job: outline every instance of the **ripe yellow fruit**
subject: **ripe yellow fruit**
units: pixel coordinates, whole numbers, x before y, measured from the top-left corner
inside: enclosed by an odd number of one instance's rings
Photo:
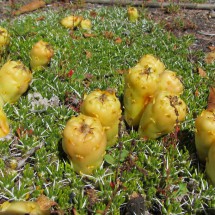
[[[64,18],[61,20],[61,23],[64,27],[72,29],[76,28],[80,23],[83,18],[80,16],[68,16]]]
[[[159,75],[159,80],[158,87],[157,91],[166,91],[174,94],[179,95],[183,93],[184,86],[183,85],[179,78],[177,76],[175,72],[168,70],[166,70]]]
[[[4,28],[0,27],[0,54],[4,51],[8,44],[9,44],[10,38],[8,31]]]
[[[86,95],[84,99],[80,109],[83,114],[90,116],[97,117],[100,121],[105,130],[105,132],[107,136],[107,146],[112,146],[116,143],[118,136],[118,128],[120,120],[121,114],[121,106],[119,101],[114,92],[108,91],[96,90],[89,93],[91,94]]]
[[[211,145],[208,152],[208,155],[206,159],[206,173],[211,183],[215,186],[215,164],[214,166],[215,162],[215,140]]]
[[[150,54],[145,54],[147,55],[142,56],[140,60],[139,61],[140,66],[141,66],[146,70],[148,70],[148,73],[152,73],[159,74],[163,72],[164,72],[165,68],[165,66],[159,59],[154,56]]]
[[[37,215],[47,215],[51,214],[50,211],[50,210],[41,209],[39,204],[36,202],[19,201],[9,202],[7,201],[0,205],[0,214],[3,215],[22,215],[26,214]]]
[[[158,74],[157,74],[153,72],[149,72],[149,70],[150,69],[142,67],[139,63],[134,67],[129,69],[127,74],[125,74],[124,96],[123,98],[124,102],[125,112],[124,111],[125,119],[126,121],[129,126],[135,126],[135,127],[139,125],[140,118],[145,107],[148,103],[153,97],[158,85],[158,78],[159,78]]]
[[[133,7],[128,7],[127,12],[129,21],[133,22],[137,21],[137,20],[139,16],[137,8]]]
[[[8,62],[4,64],[0,70],[0,94],[5,102],[14,103],[19,100],[20,96],[27,90],[32,79],[32,74],[30,71],[22,62],[18,61],[8,61]]]
[[[10,131],[8,121],[6,115],[1,107],[0,108],[0,138],[2,138],[6,136],[8,134],[9,134]]]
[[[195,136],[195,144],[198,156],[201,161],[205,161],[205,160],[208,155],[208,151],[212,144],[215,143],[215,109],[213,110],[203,110],[200,115],[196,118],[195,123],[195,129],[196,127]]]
[[[92,26],[92,24],[91,20],[87,19],[85,19],[80,22],[80,27],[85,30],[89,30],[87,31],[91,30]]]
[[[176,124],[184,120],[186,116],[186,112],[187,108],[186,105],[182,99],[178,96],[171,94],[168,92],[163,91],[161,92],[156,94],[155,98],[149,103],[143,112],[140,122],[138,132],[140,136],[140,137],[154,139],[171,132],[173,131]]]
[[[100,121],[98,118],[88,116],[81,114],[76,117],[72,117],[67,123],[65,128],[63,132],[63,140],[62,144],[63,148],[69,159],[75,171],[80,174],[92,174],[93,170],[99,167],[102,163],[105,152],[107,141],[105,133]]]
[[[41,40],[34,44],[30,52],[30,63],[32,71],[38,71],[43,69],[50,63],[52,56],[53,58],[54,52],[50,44]]]

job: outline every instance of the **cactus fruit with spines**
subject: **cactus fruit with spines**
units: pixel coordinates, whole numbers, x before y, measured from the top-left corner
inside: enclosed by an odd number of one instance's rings
[[[93,171],[101,165],[104,157],[107,143],[106,135],[103,127],[99,119],[95,117],[88,116],[81,114],[76,117],[74,116],[68,121],[63,132],[63,139],[62,143],[63,149],[67,155],[75,172],[79,174],[92,174]]]
[[[125,111],[124,110],[125,119],[128,125],[136,127],[139,125],[140,119],[144,109],[151,99],[152,100],[157,88],[159,81],[159,75],[164,71],[165,67],[163,63],[158,59],[151,55],[144,55],[141,59],[137,65],[129,69],[125,76],[124,95],[123,99],[124,103]]]
[[[0,94],[4,101],[10,103],[14,103],[19,100],[19,99],[23,93],[27,90],[32,79],[32,74],[30,70],[20,61],[9,61],[4,64],[0,70]]]
[[[49,209],[41,209],[41,205],[39,203],[31,201],[17,201],[9,202],[7,201],[0,205],[0,214],[3,215],[22,215],[26,214],[37,215],[50,215],[51,213]]]
[[[138,130],[139,135],[144,138],[151,139],[155,139],[171,132],[174,130],[175,126],[185,119],[187,110],[187,107],[185,103],[179,96],[172,94],[168,92],[163,91],[161,92],[156,94],[156,95],[153,100],[149,103],[143,112],[140,122]]]
[[[76,28],[81,22],[83,18],[84,17],[79,16],[75,16],[71,15],[72,16],[68,16],[62,19],[60,22],[64,27],[72,29]]]
[[[84,30],[90,31],[92,27],[92,23],[91,20],[87,19],[83,19],[80,23],[80,27]]]
[[[162,61],[153,55],[151,54],[147,54],[143,56],[142,56],[139,61],[138,64],[139,65],[143,67],[143,68],[148,70],[149,73],[153,73],[158,74],[162,73],[165,69],[165,66]]]
[[[127,12],[128,17],[129,21],[134,22],[136,22],[138,20],[139,14],[137,8],[133,7],[128,7]]]
[[[203,110],[200,115],[196,118],[195,123],[195,129],[196,127],[195,134],[195,144],[198,156],[200,160],[204,162],[206,159],[206,158],[208,155],[209,148],[210,148],[212,144],[215,144],[215,109],[210,109],[212,110]]]
[[[159,80],[158,87],[157,91],[166,91],[177,95],[181,95],[183,93],[184,87],[180,79],[177,77],[176,72],[170,71],[171,70],[166,70],[159,75]]]
[[[215,140],[211,145],[208,151],[208,154],[206,158],[206,173],[208,177],[210,182],[211,182],[214,187],[215,185],[215,164],[214,166],[215,162]]]
[[[6,136],[9,132],[10,131],[8,121],[5,113],[4,112],[3,108],[4,102],[1,96],[0,97],[0,138],[2,138]]]
[[[113,91],[109,91],[95,90],[85,96],[83,102],[80,107],[81,113],[90,116],[97,117],[100,121],[105,130],[105,132],[107,136],[107,146],[112,146],[116,143],[118,136],[118,128],[121,116],[121,107],[119,99],[118,99]]]
[[[54,53],[54,51],[50,44],[44,41],[41,40],[34,44],[30,52],[30,62],[31,70],[34,71],[39,71],[47,67],[50,62],[52,57],[53,57]]]
[[[8,121],[7,117],[2,108],[0,108],[0,138],[2,138],[9,134],[10,130]]]
[[[10,38],[8,31],[4,28],[0,27],[0,54],[4,52],[4,51],[8,45],[9,44]]]

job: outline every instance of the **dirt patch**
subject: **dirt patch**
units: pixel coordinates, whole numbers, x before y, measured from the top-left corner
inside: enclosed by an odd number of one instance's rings
[[[214,46],[215,44],[215,17],[212,17],[214,12],[206,10],[198,10],[180,9],[176,12],[169,12],[167,11],[169,10],[160,8],[158,9],[148,8],[149,13],[149,17],[157,23],[161,23],[167,31],[171,31],[175,36],[180,37],[187,34],[192,34],[196,37],[196,41],[191,48],[195,50],[209,51],[208,50],[208,46]]]

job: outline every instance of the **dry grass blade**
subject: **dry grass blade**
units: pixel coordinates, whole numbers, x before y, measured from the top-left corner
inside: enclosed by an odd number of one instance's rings
[[[33,1],[25,5],[24,5],[17,10],[13,12],[13,15],[19,15],[24,13],[33,11],[40,8],[45,7],[46,3],[42,0],[37,0]]]

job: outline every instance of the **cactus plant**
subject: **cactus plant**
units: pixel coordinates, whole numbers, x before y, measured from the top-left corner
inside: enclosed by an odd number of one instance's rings
[[[63,139],[62,144],[63,148],[69,159],[75,171],[79,174],[92,174],[93,170],[99,167],[102,163],[105,152],[107,141],[105,133],[100,121],[98,118],[88,116],[81,114],[76,117],[74,116],[68,121],[65,128],[63,132]]]
[[[148,71],[148,73],[153,73],[158,74],[162,73],[165,69],[165,65],[157,58],[151,54],[147,54],[143,56],[142,55],[141,59],[140,59],[138,64],[144,68],[144,69]]]
[[[26,214],[37,215],[47,215],[51,214],[50,210],[45,210],[41,209],[39,204],[36,202],[19,201],[9,202],[7,201],[0,205],[0,214],[3,215],[22,215]]]
[[[6,136],[8,134],[9,134],[10,131],[8,121],[6,115],[1,107],[0,108],[0,138],[2,138]]]
[[[80,16],[75,16],[71,15],[73,16],[68,16],[62,19],[61,22],[62,25],[67,28],[73,29],[77,27],[80,23],[83,18]]]
[[[107,146],[112,146],[114,145],[116,141],[118,136],[118,132],[119,120],[121,116],[121,106],[119,101],[114,92],[110,91],[106,91],[96,90],[94,91],[93,91],[85,97],[82,104],[80,109],[83,114],[90,116],[97,117],[100,121],[105,130],[105,132],[107,136]]]
[[[168,93],[170,92],[163,91],[161,92],[156,94],[155,98],[149,103],[143,112],[140,122],[138,130],[140,137],[147,138],[155,139],[161,136],[171,132],[174,130],[175,125],[184,120],[186,116],[186,105],[182,99],[179,96]]]
[[[139,16],[137,8],[133,7],[128,7],[127,12],[129,21],[133,22],[137,21],[137,20]]]
[[[201,161],[205,161],[208,154],[209,149],[214,142],[215,144],[215,109],[211,109],[213,110],[203,110],[200,115],[196,118],[195,123],[195,129],[196,127],[195,136],[195,144],[198,156]]]
[[[80,27],[84,30],[90,31],[92,27],[92,23],[91,20],[87,19],[83,19],[80,23]]]
[[[14,103],[19,100],[20,96],[27,90],[32,79],[32,75],[30,71],[22,62],[18,61],[8,61],[8,62],[4,64],[0,70],[0,94],[5,102]]]
[[[145,107],[152,98],[157,88],[159,75],[153,72],[149,72],[149,70],[144,68],[139,64],[138,64],[134,67],[129,69],[127,73],[128,74],[125,74],[124,97],[123,99],[124,103],[125,111],[124,113],[126,122],[130,126],[138,126],[140,119],[140,118]]]
[[[179,95],[183,93],[184,86],[183,85],[181,81],[177,76],[175,72],[168,70],[166,70],[160,74],[159,77],[159,81],[157,91],[167,91],[174,94]]]
[[[215,162],[215,140],[211,145],[208,151],[208,154],[206,158],[206,173],[208,177],[210,182],[214,185],[212,186],[215,186],[215,164],[214,166]]]
[[[41,40],[34,44],[30,52],[30,63],[32,71],[38,71],[44,69],[50,62],[50,61],[54,54],[54,52],[50,44]]]
[[[0,54],[4,51],[8,44],[9,44],[10,38],[8,31],[4,28],[0,27]]]

